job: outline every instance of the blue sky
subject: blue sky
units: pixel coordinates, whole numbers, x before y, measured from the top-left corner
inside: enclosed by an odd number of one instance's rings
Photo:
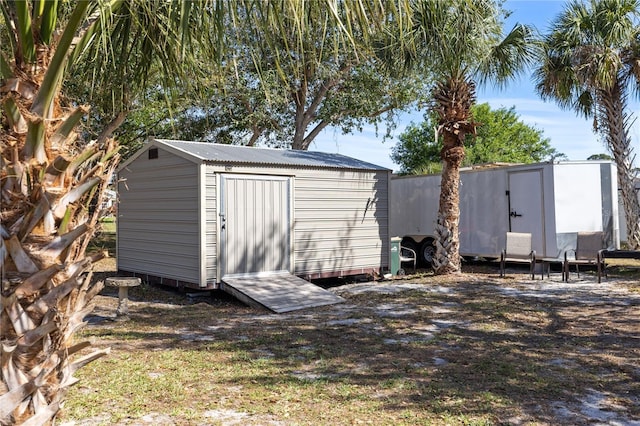
[[[606,149],[592,130],[592,121],[577,116],[574,112],[560,110],[555,103],[542,101],[535,93],[530,72],[525,72],[521,77],[513,81],[505,88],[499,91],[495,90],[491,87],[479,88],[477,103],[488,102],[492,108],[513,107],[523,122],[543,131],[544,137],[549,138],[552,146],[559,152],[564,153],[571,160],[584,160],[591,155],[606,152]],[[397,142],[397,138],[408,124],[422,122],[422,112],[403,113],[394,134],[394,138],[383,143],[381,135],[376,136],[374,128],[366,128],[360,133],[342,135],[340,130],[326,129],[311,146],[310,150],[334,152],[353,157],[395,170],[399,167],[391,161],[390,155],[391,149]],[[550,23],[563,9],[567,2],[556,0],[507,0],[504,7],[513,12],[505,26],[505,31],[510,30],[515,22],[533,25],[541,31],[546,32]],[[632,143],[636,153],[640,152],[640,132],[637,127],[632,130]],[[632,113],[638,114],[638,103],[634,101]]]

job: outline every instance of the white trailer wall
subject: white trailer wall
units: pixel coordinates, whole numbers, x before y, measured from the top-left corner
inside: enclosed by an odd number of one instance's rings
[[[432,237],[434,227],[437,217],[438,203],[440,191],[440,175],[423,175],[421,176],[407,176],[393,177],[390,182],[389,191],[390,215],[389,219],[390,229],[390,236],[413,236],[417,238],[428,235]]]
[[[619,247],[619,227],[617,205],[617,187],[615,177],[615,166],[609,162],[590,161],[586,162],[542,163],[529,165],[480,167],[461,171],[460,205],[460,252],[462,256],[496,258],[504,247],[506,232],[531,232],[533,239],[533,247],[539,256],[557,257],[569,248],[575,248],[576,234],[580,231],[605,231],[608,247]],[[416,241],[433,236],[439,201],[440,175],[393,177],[390,186],[390,235],[411,238]]]
[[[616,168],[609,162],[579,162],[575,163],[563,163],[554,165],[554,202],[555,232],[557,236],[556,246],[561,254],[567,249],[575,248],[575,238],[577,233],[581,231],[604,231],[609,248],[619,248],[620,240],[620,228],[618,206],[618,198]]]
[[[505,170],[500,169],[486,170],[480,173],[461,172],[460,209],[460,246],[461,254],[468,256],[478,256],[493,257],[504,247],[504,237],[509,228],[508,213],[508,200],[505,194],[507,190],[507,182]]]

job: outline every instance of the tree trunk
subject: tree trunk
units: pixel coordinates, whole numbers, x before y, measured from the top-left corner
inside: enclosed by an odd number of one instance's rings
[[[635,187],[636,173],[633,169],[633,159],[631,142],[629,131],[633,120],[626,113],[626,100],[622,94],[619,84],[607,91],[602,93],[599,107],[601,111],[601,125],[605,128],[601,131],[614,158],[617,168],[618,185],[626,218],[627,236],[627,242],[632,250],[640,250],[640,205]]]
[[[434,269],[437,274],[446,274],[460,272],[461,266],[459,251],[459,223],[460,211],[459,207],[460,167],[465,156],[464,147],[458,142],[458,138],[455,134],[444,133],[445,147],[442,151],[443,167],[441,178],[441,188],[438,214],[435,232],[436,236],[436,254],[434,258]]]
[[[119,159],[116,142],[107,137],[113,127],[108,128],[98,141],[85,143],[75,128],[81,116],[88,112],[84,107],[66,108],[61,103],[57,85],[49,87],[38,84],[45,79],[39,74],[31,75],[16,68],[14,77],[0,82],[0,102],[5,120],[1,121],[0,144],[1,165],[0,176],[0,262],[2,302],[0,309],[0,424],[50,425],[58,412],[69,387],[78,381],[73,375],[79,368],[108,352],[102,349],[89,354],[80,353],[90,344],[74,342],[74,334],[84,325],[83,318],[93,309],[92,300],[104,284],[91,279],[91,264],[103,257],[102,253],[85,254],[86,249],[97,227],[105,192]],[[34,96],[14,89],[21,87],[37,88],[40,92],[51,89],[52,105],[39,113],[33,106]],[[12,116],[5,116],[5,111],[11,111]],[[39,67],[29,67],[37,72]]]
[[[465,156],[464,142],[467,134],[475,134],[475,125],[472,121],[471,108],[475,101],[475,85],[473,81],[453,78],[438,84],[434,90],[435,110],[439,116],[439,122],[443,137],[443,147],[441,151],[441,156],[443,163],[438,215],[435,232],[436,240],[436,253],[434,257],[434,269],[436,274],[447,274],[460,272],[461,268],[459,249],[459,221],[460,213],[459,204],[460,168]]]

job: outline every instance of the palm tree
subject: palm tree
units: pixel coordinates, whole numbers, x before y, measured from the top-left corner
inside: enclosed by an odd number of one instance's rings
[[[636,0],[592,0],[587,2],[571,2],[553,23],[549,33],[544,37],[541,64],[536,71],[537,89],[543,99],[553,99],[563,108],[572,109],[585,116],[593,118],[595,131],[601,135],[612,155],[617,166],[618,183],[626,215],[628,244],[635,249],[640,248],[640,206],[634,186],[635,171],[633,165],[633,157],[630,135],[630,129],[634,121],[627,104],[629,93],[639,94],[640,81],[640,2]]]
[[[121,81],[134,91],[157,59],[162,60],[163,70],[170,72],[190,63],[182,48],[190,42],[189,35],[202,30],[198,24],[207,11],[215,13],[216,9],[201,1],[197,15],[192,2],[100,1],[20,1],[0,0],[0,39],[4,42],[0,54],[0,103],[2,107],[0,194],[0,247],[2,306],[0,314],[0,424],[48,424],[54,418],[77,369],[108,352],[98,351],[80,356],[89,343],[73,341],[73,336],[92,307],[92,299],[103,286],[91,280],[91,264],[102,257],[102,253],[85,253],[98,224],[101,200],[119,159],[117,143],[109,136],[124,118],[124,113],[117,114],[96,140],[85,140],[78,126],[89,108],[66,100],[61,91],[65,80],[73,77],[74,67],[85,61],[96,65],[95,72],[99,74],[101,66],[110,61],[122,66]]]
[[[432,93],[432,107],[438,117],[438,131],[442,136],[444,145],[441,151],[443,165],[438,215],[436,226],[436,255],[434,259],[434,269],[439,275],[460,272],[459,239],[459,192],[460,176],[459,169],[465,156],[464,140],[467,134],[475,134],[477,124],[473,120],[471,108],[476,102],[476,85],[492,82],[498,85],[504,84],[526,65],[533,55],[532,32],[530,28],[518,24],[505,36],[502,31],[501,9],[496,2],[488,0],[416,0],[413,5],[413,25],[410,42],[405,42],[414,52],[412,65],[422,69],[426,76],[435,82]]]

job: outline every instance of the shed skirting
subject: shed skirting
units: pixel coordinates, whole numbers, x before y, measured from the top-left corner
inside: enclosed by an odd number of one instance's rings
[[[217,290],[221,288],[219,283],[208,283],[207,287],[202,287],[195,283],[162,277],[149,274],[140,273],[119,269],[117,274],[124,276],[131,276],[141,278],[145,283],[162,285],[182,289],[186,288],[204,290]],[[357,275],[369,275],[373,277],[380,275],[380,268],[363,268],[357,269],[319,273],[302,274],[300,277],[308,281],[315,279],[336,278]]]
[[[380,268],[359,268],[361,269],[356,269],[337,271],[314,273],[305,274],[299,275],[307,280],[330,278],[340,277],[344,277],[356,275],[370,275],[373,277],[380,275]]]
[[[141,278],[145,282],[151,284],[158,284],[181,289],[186,288],[204,290],[215,290],[220,288],[219,283],[208,283],[206,287],[202,287],[196,283],[189,282],[148,274],[133,272],[119,269],[117,274],[137,277]]]

